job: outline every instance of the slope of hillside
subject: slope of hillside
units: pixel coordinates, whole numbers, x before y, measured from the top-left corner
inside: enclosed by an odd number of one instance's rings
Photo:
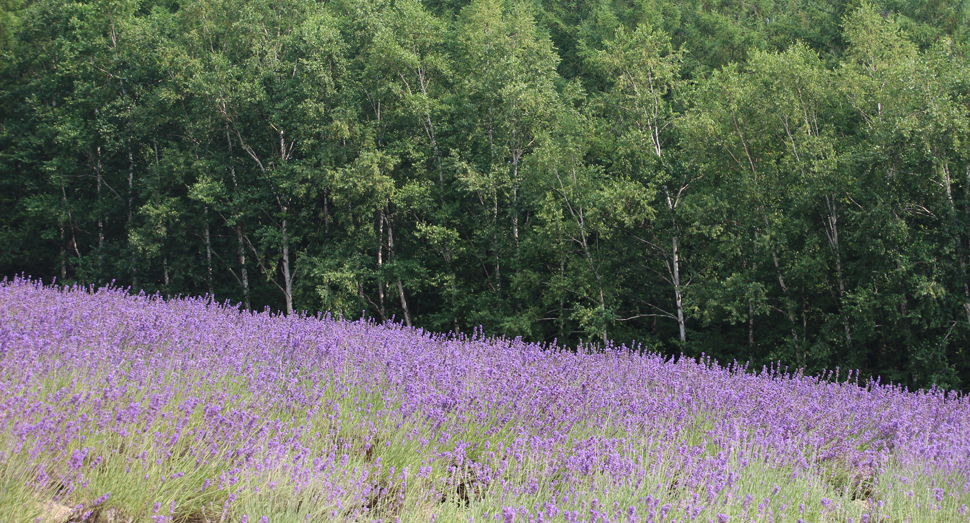
[[[0,284],[0,513],[6,521],[261,521],[715,521],[900,522],[970,520],[970,400],[938,391],[918,392],[832,376],[814,377],[685,358],[675,361],[624,347],[600,351],[566,349],[484,337],[448,338],[389,324],[245,312],[199,299],[163,299],[107,289],[59,289],[20,279]]]

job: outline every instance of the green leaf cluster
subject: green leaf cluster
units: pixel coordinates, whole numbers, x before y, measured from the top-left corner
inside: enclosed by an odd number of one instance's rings
[[[802,1],[612,0],[361,0],[187,0],[10,0],[0,4],[0,273],[169,294],[205,294],[252,309],[305,310],[398,321],[436,331],[475,332],[570,344],[641,343],[654,350],[802,367],[810,372],[841,366],[912,386],[965,387],[970,377],[970,95],[967,3]]]

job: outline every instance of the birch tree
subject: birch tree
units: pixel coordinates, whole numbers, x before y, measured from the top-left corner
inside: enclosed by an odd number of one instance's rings
[[[642,25],[630,33],[621,27],[596,57],[596,64],[606,76],[613,79],[611,87],[599,98],[606,117],[616,117],[616,125],[620,134],[619,143],[626,175],[642,184],[648,191],[656,191],[658,201],[652,206],[666,211],[652,219],[641,221],[639,230],[629,233],[640,242],[650,257],[659,256],[662,261],[662,278],[671,287],[673,307],[652,303],[652,311],[646,314],[669,318],[676,322],[679,342],[685,342],[687,338],[684,292],[688,279],[683,273],[684,265],[682,251],[683,232],[682,204],[696,177],[672,166],[676,163],[667,149],[671,144],[675,114],[670,99],[679,80],[681,55],[673,50],[669,36],[662,32]]]

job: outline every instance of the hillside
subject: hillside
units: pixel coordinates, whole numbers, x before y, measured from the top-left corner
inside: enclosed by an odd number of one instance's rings
[[[970,520],[970,404],[967,397],[937,390],[917,392],[833,374],[819,377],[684,358],[676,361],[623,347],[577,351],[480,336],[447,338],[392,324],[245,312],[199,299],[165,300],[107,289],[59,289],[24,280],[0,283],[0,514],[9,522],[119,521],[194,522],[239,521],[399,521],[614,522],[653,521],[957,522]]]

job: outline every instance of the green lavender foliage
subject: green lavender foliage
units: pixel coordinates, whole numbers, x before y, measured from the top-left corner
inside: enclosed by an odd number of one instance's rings
[[[552,522],[662,520],[710,522],[826,521],[967,522],[970,406],[966,395],[935,390],[914,391],[843,375],[808,376],[775,366],[758,371],[736,363],[724,367],[708,357],[672,359],[626,347],[584,345],[580,350],[484,336],[442,336],[390,324],[239,310],[199,298],[164,300],[157,296],[132,296],[121,289],[47,286],[20,278],[0,283],[0,509],[9,522],[151,521],[176,523],[231,521],[548,521]]]

